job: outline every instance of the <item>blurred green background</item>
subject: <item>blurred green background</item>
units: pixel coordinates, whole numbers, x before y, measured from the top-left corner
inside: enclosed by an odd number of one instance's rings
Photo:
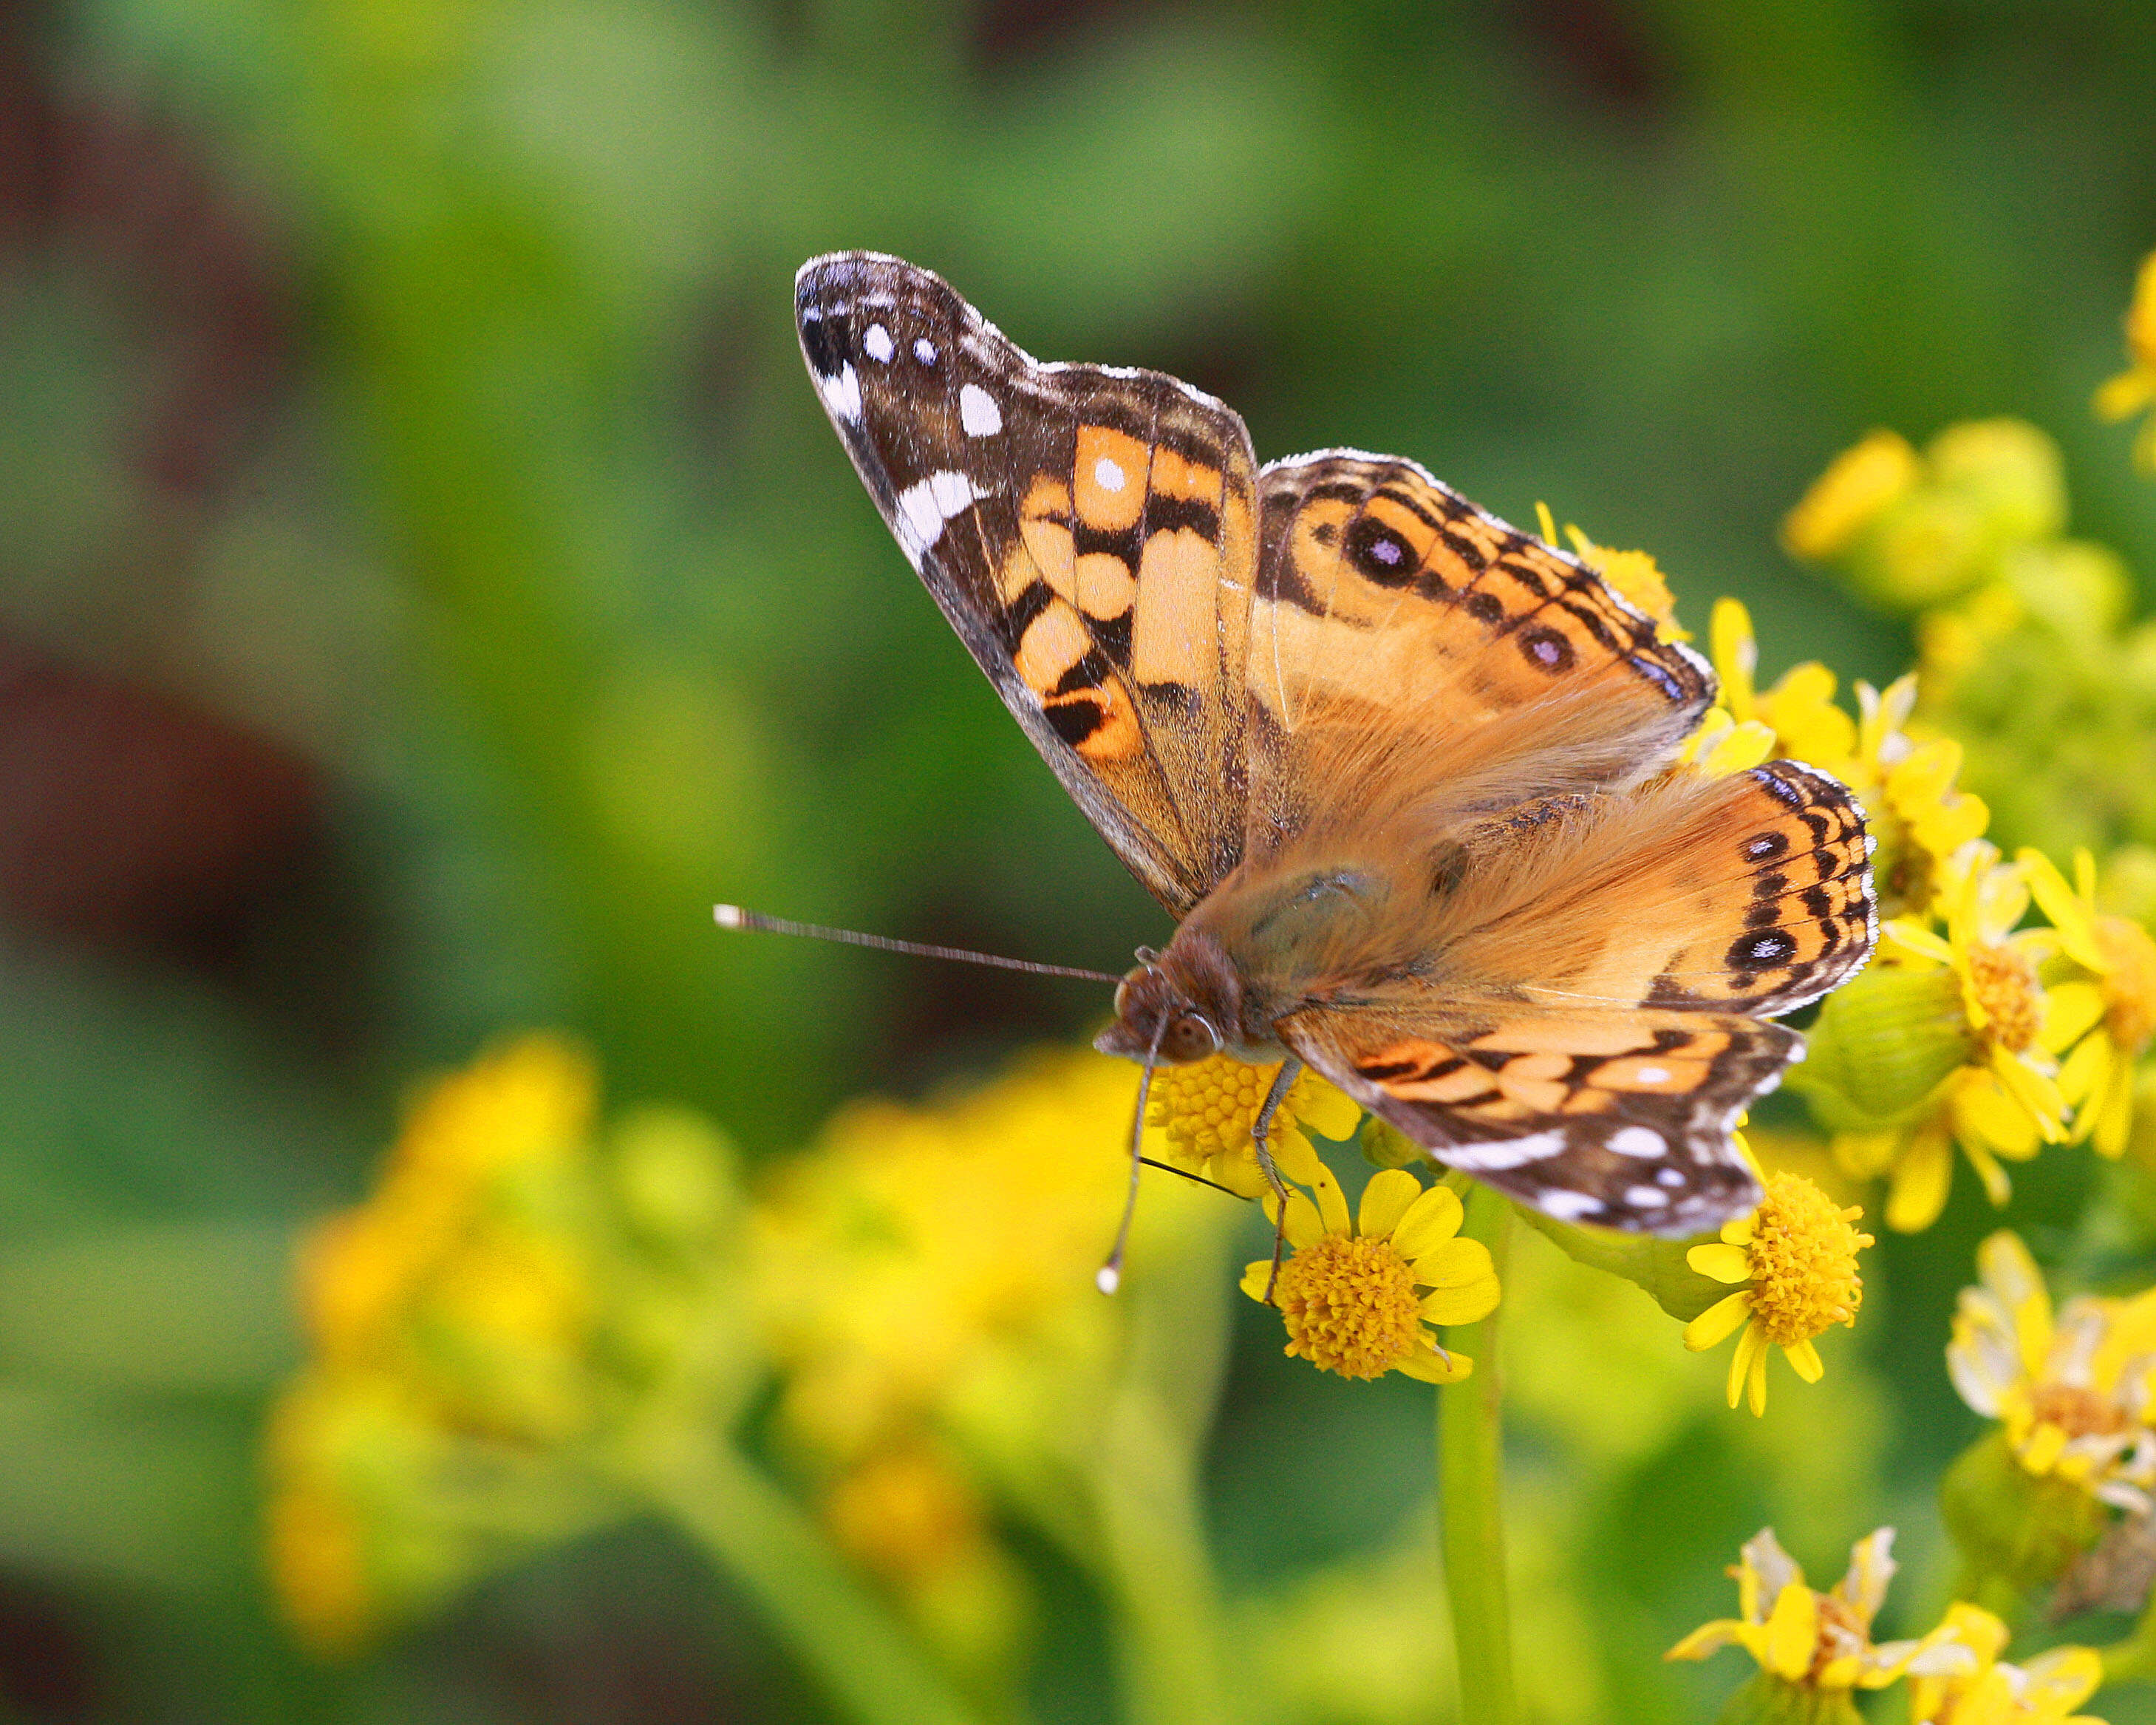
[[[891,545],[806,386],[790,323],[792,272],[814,251],[873,246],[932,265],[1034,353],[1164,368],[1240,408],[1264,456],[1335,443],[1401,451],[1515,522],[1542,500],[1604,543],[1655,551],[1695,629],[1722,592],[1753,607],[1768,676],[1803,657],[1883,682],[1908,659],[1907,635],[1784,559],[1774,525],[1829,456],[1876,424],[1921,439],[1955,418],[2018,414],[2065,446],[2077,531],[2156,569],[2156,495],[2087,403],[2112,371],[2133,265],[2156,239],[2156,28],[2135,0],[1516,0],[1455,6],[665,0],[90,0],[8,8],[0,33],[0,1718],[655,1722],[822,1717],[748,1613],[666,1537],[631,1528],[492,1583],[445,1622],[352,1668],[318,1667],[288,1646],[259,1578],[254,1447],[264,1401],[299,1350],[285,1282],[295,1228],[359,1192],[413,1079],[516,1026],[562,1026],[597,1046],[613,1097],[696,1104],[763,1156],[798,1144],[841,1098],[987,1070],[1010,1048],[1081,1033],[1104,1006],[1090,987],[715,934],[711,902],[1109,970],[1168,928],[1035,760]],[[1551,1268],[1542,1322],[1573,1330],[1522,1362],[1522,1618],[1573,1649],[1625,1719],[1702,1717],[1735,1669],[1662,1676],[1660,1649],[1731,1602],[1720,1568],[1766,1518],[1824,1583],[1875,1522],[1902,1524],[1913,1618],[1946,1583],[1929,1493],[1975,1427],[1938,1369],[1947,1312],[1991,1214],[1965,1175],[1939,1228],[1873,1254],[1866,1320],[1809,1399],[1785,1377],[1762,1424],[1720,1413],[1718,1361],[1681,1362],[1701,1413],[1628,1419],[1633,1383],[1594,1343],[1603,1310]],[[1250,1309],[1213,1454],[1214,1535],[1240,1595],[1285,1602],[1318,1566],[1386,1551],[1421,1511],[1428,1390],[1317,1379]],[[1110,1680],[1081,1600],[1036,1662],[1043,1720],[1100,1717]],[[2078,1150],[2032,1165],[2015,1218],[2038,1244],[2072,1229],[2092,1172]],[[1441,1696],[1409,1698],[1341,1718],[1445,1717]]]

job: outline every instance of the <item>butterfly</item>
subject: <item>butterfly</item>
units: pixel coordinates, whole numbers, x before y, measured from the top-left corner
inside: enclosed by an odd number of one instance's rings
[[[813,259],[796,278],[799,342],[823,404],[900,546],[1014,716],[1101,835],[1178,924],[1173,940],[1123,977],[1101,1050],[1153,1063],[1230,1055],[1282,1065],[1274,1100],[1305,1063],[1444,1163],[1563,1221],[1677,1237],[1712,1228],[1760,1201],[1733,1124],[1803,1051],[1797,1032],[1768,1021],[1820,997],[1865,964],[1876,940],[1869,834],[1851,793],[1825,773],[1784,760],[1719,778],[1671,764],[1716,698],[1712,670],[1578,561],[1477,508],[1410,461],[1337,448],[1258,466],[1245,422],[1219,401],[1162,373],[1034,361],[936,275],[895,258],[857,251]]]

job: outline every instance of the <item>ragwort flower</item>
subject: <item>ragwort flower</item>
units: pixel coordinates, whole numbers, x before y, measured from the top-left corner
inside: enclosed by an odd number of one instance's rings
[[[1337,1183],[1319,1185],[1316,1204],[1299,1191],[1289,1196],[1285,1233],[1293,1251],[1274,1282],[1270,1259],[1251,1263],[1240,1282],[1245,1294],[1263,1301],[1269,1284],[1290,1336],[1284,1352],[1347,1377],[1370,1380],[1394,1369],[1433,1383],[1454,1382],[1470,1374],[1471,1359],[1440,1351],[1426,1326],[1473,1323],[1487,1316],[1499,1302],[1500,1286],[1488,1250],[1480,1241],[1457,1237],[1464,1211],[1458,1196],[1444,1185],[1425,1190],[1404,1169],[1373,1172],[1364,1189],[1353,1224]],[[1266,1212],[1277,1216],[1276,1202],[1268,1194]]]
[[[1977,1658],[1976,1668],[1948,1674],[1913,1676],[1911,1684],[1911,1725],[2104,1725],[2088,1716],[2068,1716],[2102,1683],[2102,1661],[2094,1650],[2076,1646],[2057,1646],[2020,1666],[1998,1661],[2010,1634],[2003,1621],[1979,1606],[1958,1602],[1949,1607],[1947,1622]]]
[[[1255,1156],[1252,1133],[1257,1115],[1280,1069],[1279,1065],[1257,1066],[1218,1054],[1188,1065],[1160,1067],[1153,1073],[1147,1123],[1159,1129],[1164,1141],[1152,1146],[1160,1160],[1214,1182],[1248,1199],[1270,1191]],[[1307,1067],[1292,1083],[1269,1130],[1269,1152],[1285,1177],[1298,1184],[1314,1187],[1331,1180],[1305,1129],[1329,1139],[1340,1140],[1353,1135],[1362,1116],[1362,1108]]]
[[[2109,379],[2098,389],[2094,404],[2097,415],[2108,420],[2121,420],[2156,407],[2156,251],[2141,263],[2132,301],[2124,321],[2130,364],[2128,370]],[[2153,414],[2137,435],[2133,446],[2134,460],[2143,469],[2156,473],[2156,414]]]
[[[1978,840],[1950,857],[1941,896],[1947,907],[1944,936],[1911,918],[1892,920],[1881,930],[1881,950],[1889,961],[1912,967],[1949,965],[1959,981],[1964,1012],[1979,1058],[2006,1094],[2026,1110],[2047,1142],[2064,1141],[2066,1105],[2056,1079],[2057,1063],[2047,1040],[2049,1005],[2039,976],[2039,965],[2058,945],[2051,929],[2016,929],[2029,906],[2030,894],[2025,872],[2018,865],[2000,864],[1995,847]]]
[[[1861,1210],[1837,1208],[1818,1187],[1801,1175],[1777,1171],[1766,1182],[1766,1197],[1755,1212],[1723,1225],[1720,1242],[1691,1248],[1686,1259],[1693,1270],[1721,1283],[1744,1285],[1694,1319],[1683,1332],[1686,1347],[1696,1352],[1712,1347],[1743,1326],[1727,1383],[1729,1406],[1748,1392],[1754,1415],[1764,1414],[1768,1350],[1779,1346],[1800,1379],[1815,1383],[1825,1372],[1813,1339],[1835,1322],[1853,1325],[1862,1297],[1856,1254],[1875,1242],[1854,1227]]]
[[[2106,1501],[2142,1515],[2156,1509],[2156,1434],[2148,1424],[2156,1364],[2156,1289],[2126,1300],[2082,1296],[2069,1302],[2055,1321],[2050,1296],[2038,1269],[2016,1234],[2004,1229],[1987,1238],[1978,1251],[1981,1286],[1962,1290],[1947,1352],[1950,1376],[1965,1403],[1978,1413],[2001,1422],[2007,1444],[2030,1475],[2066,1480]]]
[[[2123,1153],[2131,1134],[2136,1063],[2156,1035],[2156,943],[2138,923],[2097,910],[2095,862],[2085,847],[2076,853],[2076,886],[2070,888],[2057,868],[2040,852],[2025,848],[2018,857],[2039,905],[2056,930],[2064,952],[2094,979],[2054,983],[2048,993],[2055,1022],[2047,1027],[2055,1046],[2070,1048],[2059,1074],[2061,1092],[2074,1110],[2074,1140],[2092,1141],[2098,1152],[2114,1160]]]
[[[1951,1618],[1922,1639],[1874,1645],[1870,1630],[1897,1567],[1891,1555],[1894,1530],[1882,1527],[1852,1547],[1851,1568],[1830,1592],[1820,1593],[1807,1586],[1803,1570],[1780,1547],[1771,1528],[1763,1530],[1742,1547],[1742,1563],[1730,1572],[1739,1584],[1740,1617],[1710,1622],[1686,1637],[1664,1655],[1667,1659],[1699,1660],[1732,1644],[1749,1652],[1763,1671],[1789,1684],[1818,1692],[1882,1688],[1907,1673],[1940,1674],[1974,1669],[1977,1656],[1962,1640],[1962,1628]]]

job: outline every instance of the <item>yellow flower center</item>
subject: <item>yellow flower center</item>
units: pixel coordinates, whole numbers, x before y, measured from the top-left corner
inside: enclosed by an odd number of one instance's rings
[[[1278,1068],[1253,1066],[1221,1055],[1188,1065],[1155,1069],[1151,1120],[1164,1127],[1172,1148],[1181,1154],[1200,1158],[1220,1153],[1250,1151],[1252,1125]]]
[[[2010,946],[1971,943],[1967,954],[1974,992],[1989,1022],[1983,1033],[1986,1039],[2013,1053],[2021,1053],[2035,1043],[2041,1027],[2042,1012],[2037,974],[2032,962],[2025,954]]]
[[[1380,1376],[1409,1356],[1421,1336],[1419,1301],[1411,1268],[1388,1238],[1330,1235],[1300,1250],[1281,1269],[1274,1295],[1291,1337],[1285,1352],[1344,1377],[1367,1379]]]
[[[1852,1323],[1862,1295],[1856,1255],[1874,1240],[1851,1225],[1862,1213],[1858,1208],[1838,1208],[1816,1185],[1801,1176],[1778,1171],[1768,1179],[1766,1197],[1755,1216],[1748,1252],[1750,1266],[1753,1317],[1771,1343],[1785,1347],[1811,1338],[1835,1322]]]
[[[2069,1440],[2088,1435],[2112,1436],[2127,1431],[2131,1423],[2128,1413],[2112,1399],[2087,1388],[2048,1382],[2034,1387],[2029,1398],[2033,1424],[2052,1424],[2064,1431]]]
[[[2138,1055],[2156,1032],[2156,943],[2139,924],[2121,918],[2106,917],[2097,919],[2093,930],[2097,948],[2113,968],[2102,980],[2107,1028],[2115,1043],[2129,1058]]]

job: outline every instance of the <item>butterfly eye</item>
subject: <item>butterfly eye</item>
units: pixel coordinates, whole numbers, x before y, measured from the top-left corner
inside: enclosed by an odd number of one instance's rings
[[[1187,1063],[1205,1058],[1219,1052],[1222,1040],[1212,1024],[1199,1014],[1185,1012],[1171,1020],[1159,1048],[1162,1057],[1172,1063]]]

